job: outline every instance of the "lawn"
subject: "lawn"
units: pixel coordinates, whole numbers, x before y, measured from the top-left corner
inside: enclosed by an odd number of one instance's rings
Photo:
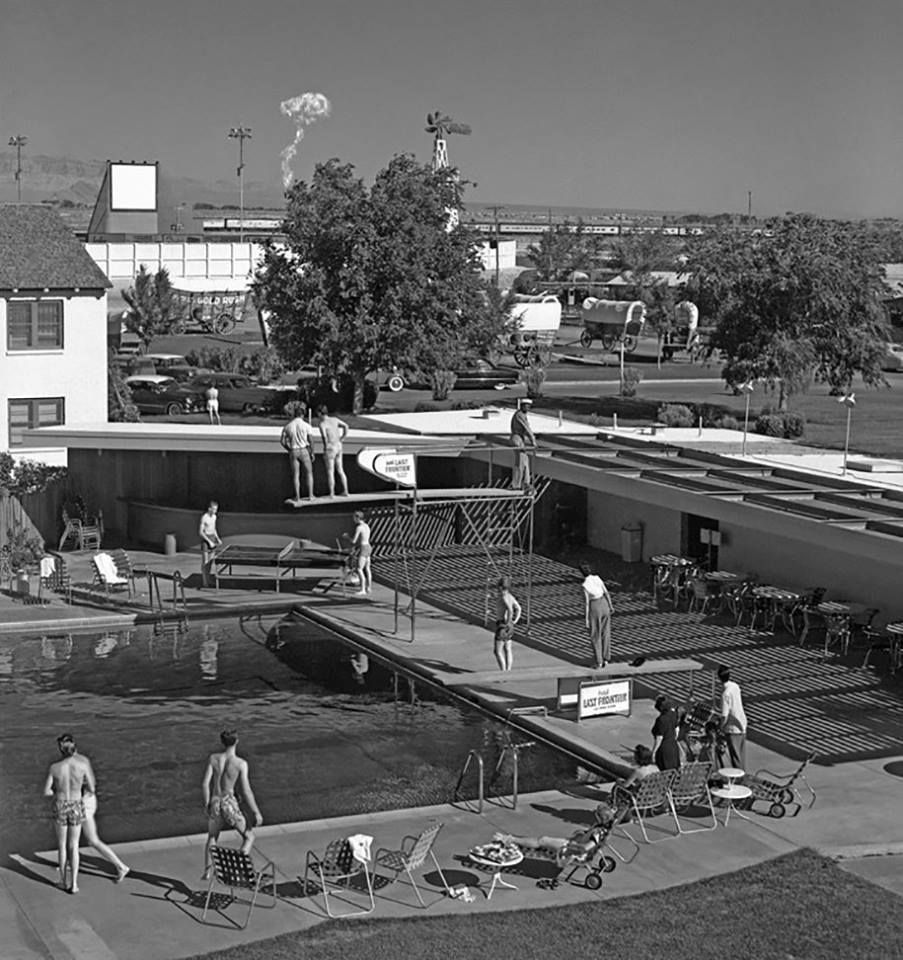
[[[285,960],[309,956],[322,960],[394,960],[398,958],[448,958],[452,960],[518,960],[603,957],[608,960],[723,960],[727,956],[743,960],[886,960],[903,956],[903,916],[897,896],[846,872],[811,851],[800,851],[735,873],[668,890],[623,899],[540,910],[442,916],[400,920],[373,920],[326,923],[303,933],[287,935],[206,955],[224,960]]]

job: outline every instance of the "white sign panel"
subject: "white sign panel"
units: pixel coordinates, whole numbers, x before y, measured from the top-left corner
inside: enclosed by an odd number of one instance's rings
[[[110,209],[114,211],[157,211],[157,164],[121,164],[111,163],[110,168]]]
[[[622,680],[608,680],[585,682],[580,685],[578,705],[578,720],[594,716],[621,715],[629,716],[631,711],[632,680],[627,679]]]
[[[408,487],[416,487],[416,462],[414,453],[398,453],[393,449],[380,449],[364,448],[359,453],[357,459],[358,465],[366,471],[392,483]]]

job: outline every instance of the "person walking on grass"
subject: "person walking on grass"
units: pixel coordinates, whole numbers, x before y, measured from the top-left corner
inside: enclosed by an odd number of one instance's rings
[[[317,408],[319,428],[323,445],[329,496],[335,498],[335,480],[338,475],[342,490],[342,496],[349,496],[347,480],[343,467],[343,441],[349,429],[347,424],[337,417],[330,415],[327,406],[323,404]]]
[[[82,826],[85,820],[85,810],[82,792],[89,768],[84,758],[76,755],[76,744],[71,734],[63,734],[56,740],[62,758],[50,766],[44,788],[44,796],[52,800],[52,812],[57,840],[58,854],[59,887],[72,895],[78,893],[78,875],[80,863],[79,843]]]
[[[204,807],[208,820],[208,834],[205,846],[205,858],[203,879],[208,879],[211,866],[210,847],[217,842],[222,829],[235,829],[242,838],[241,852],[249,853],[255,839],[253,829],[249,827],[236,794],[236,786],[240,789],[246,804],[254,816],[254,827],[261,827],[263,819],[251,787],[247,761],[237,755],[238,736],[236,730],[225,730],[219,735],[224,751],[210,755],[202,783]]]
[[[716,673],[722,685],[721,717],[722,729],[726,737],[728,751],[732,765],[741,770],[745,770],[745,747],[748,723],[744,709],[739,685],[731,679],[731,674],[728,666],[721,666]]]
[[[584,579],[582,583],[585,602],[585,623],[589,633],[596,669],[603,669],[611,660],[611,618],[613,611],[610,594],[603,580],[585,563],[578,568]]]
[[[511,671],[513,664],[513,644],[514,628],[521,618],[522,610],[521,606],[511,591],[509,577],[503,576],[497,581],[497,593],[495,605],[496,621],[494,639],[494,655],[500,670]]]

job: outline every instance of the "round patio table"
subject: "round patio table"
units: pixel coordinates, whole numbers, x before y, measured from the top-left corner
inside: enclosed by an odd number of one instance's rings
[[[487,900],[491,899],[493,893],[497,887],[518,890],[517,886],[503,879],[501,874],[502,870],[516,866],[524,860],[524,855],[522,851],[516,848],[511,850],[504,860],[489,859],[475,851],[480,848],[474,848],[468,854],[468,860],[474,864],[479,870],[492,873],[492,881],[488,891],[484,890]]]

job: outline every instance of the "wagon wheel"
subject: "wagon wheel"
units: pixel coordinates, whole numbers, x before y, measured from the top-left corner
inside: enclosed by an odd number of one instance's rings
[[[601,340],[603,349],[607,350],[611,350],[614,346],[616,342],[616,337],[610,333],[602,333]]]
[[[513,357],[516,364],[522,368],[526,368],[530,361],[530,348],[523,346],[517,346],[513,352]]]
[[[236,323],[234,318],[231,314],[223,313],[216,319],[214,328],[216,333],[222,335],[227,335],[235,329]]]
[[[591,346],[594,338],[592,332],[588,329],[584,328],[581,332],[580,337],[580,343],[582,347],[589,349]]]
[[[638,337],[634,335],[626,335],[624,338],[624,349],[626,353],[630,353],[634,352],[638,345]]]

